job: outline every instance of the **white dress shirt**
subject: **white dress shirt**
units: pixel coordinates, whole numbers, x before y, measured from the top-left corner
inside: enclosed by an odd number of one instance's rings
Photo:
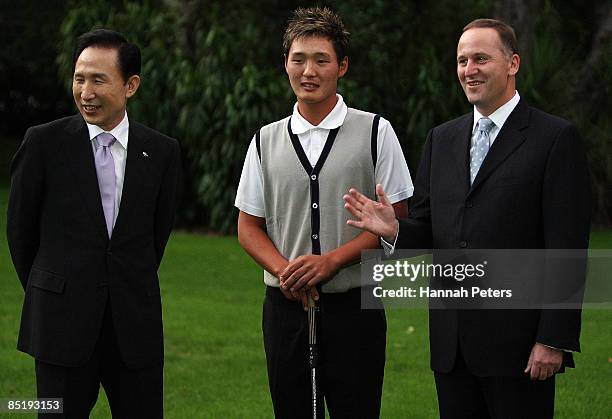
[[[381,116],[378,128],[377,155],[377,163],[375,169],[375,182],[382,184],[390,201],[394,203],[407,199],[412,195],[414,189],[408,168],[398,139],[390,123]],[[316,165],[330,131],[341,126],[348,112],[348,108],[341,96],[337,94],[337,103],[330,113],[316,127],[311,124],[298,113],[297,102],[294,106],[291,121],[292,132],[297,135],[303,149],[311,165]],[[265,218],[263,188],[263,174],[255,143],[254,136],[247,152],[235,201],[235,206],[242,211],[251,215]]]
[[[118,125],[110,131],[105,131],[98,126],[87,123],[88,130],[90,139],[92,143],[92,149],[95,155],[97,143],[95,137],[104,132],[110,133],[117,140],[110,146],[110,151],[113,157],[114,162],[116,183],[115,198],[115,207],[113,225],[115,224],[119,210],[122,194],[126,163],[128,142],[129,124],[128,116],[126,111],[124,118]]]
[[[489,132],[490,146],[492,146],[498,134],[509,116],[515,108],[520,100],[520,96],[516,90],[514,96],[507,102],[492,113],[488,118],[493,121],[494,125]],[[477,134],[476,128],[479,120],[484,117],[474,106],[474,116],[472,136],[472,143],[473,143]]]

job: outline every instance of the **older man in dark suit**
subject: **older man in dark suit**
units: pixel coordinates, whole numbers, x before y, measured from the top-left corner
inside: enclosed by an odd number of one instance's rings
[[[473,112],[434,128],[429,132],[415,183],[409,218],[397,221],[381,186],[377,187],[378,202],[372,201],[353,189],[345,197],[346,207],[356,218],[347,223],[380,235],[387,248],[481,249],[587,249],[590,221],[590,186],[585,152],[575,127],[566,121],[528,106],[515,91],[515,79],[520,63],[514,31],[505,23],[489,19],[478,19],[465,27],[457,47],[457,71],[459,80],[470,103],[474,105]],[[566,367],[573,367],[572,352],[579,351],[580,310],[432,310],[430,314],[431,367],[434,371],[441,418],[551,418],[554,411],[554,374]]]
[[[35,358],[38,396],[63,398],[64,418],[86,418],[95,404],[101,383],[106,391],[113,417],[146,418],[163,417],[163,340],[160,293],[157,273],[173,223],[180,182],[180,150],[177,141],[127,118],[126,104],[140,86],[140,49],[115,31],[99,29],[82,35],[78,40],[74,55],[73,95],[80,114],[30,128],[12,163],[12,176],[7,225],[9,246],[17,274],[25,291],[18,347]]]

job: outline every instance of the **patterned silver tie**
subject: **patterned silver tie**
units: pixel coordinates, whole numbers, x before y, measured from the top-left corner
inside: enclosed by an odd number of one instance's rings
[[[116,184],[114,160],[110,148],[116,139],[109,133],[100,133],[96,138],[95,163],[103,210],[109,239],[112,234],[115,212],[115,200]]]
[[[470,185],[473,184],[475,178],[490,147],[490,138],[489,134],[491,130],[495,125],[493,121],[488,118],[484,117],[478,121],[477,127],[478,131],[476,136],[472,143],[470,150]]]

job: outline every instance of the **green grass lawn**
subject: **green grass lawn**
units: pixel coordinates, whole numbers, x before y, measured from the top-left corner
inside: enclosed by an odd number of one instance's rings
[[[168,246],[160,274],[163,301],[166,357],[165,374],[165,410],[167,418],[273,418],[268,390],[261,331],[261,312],[264,290],[261,271],[241,249],[234,237],[208,237],[194,234],[178,233],[173,235]],[[427,312],[423,310],[387,310],[388,338],[382,418],[437,418],[437,405],[433,378],[428,366]],[[557,418],[610,418],[612,407],[609,390],[612,380],[612,337],[610,333],[612,314],[609,310],[588,310],[583,314],[582,353],[576,357],[577,368],[557,378]],[[33,360],[15,349],[23,292],[12,268],[5,238],[6,189],[0,189],[0,227],[3,231],[0,243],[0,398],[35,397]],[[601,248],[612,249],[612,233],[593,233],[592,245]],[[97,418],[111,417],[102,391],[92,417]],[[26,418],[34,415],[16,414],[15,418]]]

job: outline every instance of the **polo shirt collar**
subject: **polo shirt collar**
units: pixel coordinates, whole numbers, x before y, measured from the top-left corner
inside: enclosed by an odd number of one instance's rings
[[[340,127],[343,123],[348,111],[347,105],[345,104],[341,95],[336,94],[337,100],[336,104],[330,113],[323,119],[319,125],[315,126],[310,123],[299,114],[297,102],[293,108],[293,113],[291,119],[291,129],[294,134],[302,134],[316,128],[331,130]]]

